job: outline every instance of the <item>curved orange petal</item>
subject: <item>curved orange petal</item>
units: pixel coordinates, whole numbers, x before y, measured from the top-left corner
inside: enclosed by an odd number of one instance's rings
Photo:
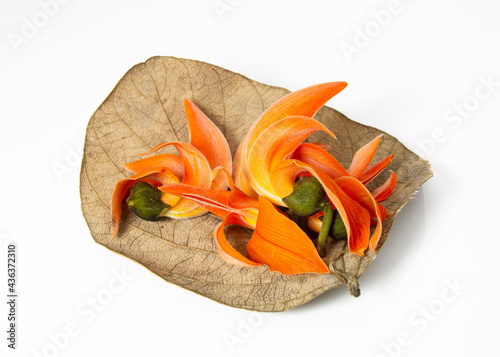
[[[236,209],[245,209],[249,208],[254,209],[258,211],[258,203],[257,199],[247,195],[241,190],[236,187],[231,176],[228,171],[221,167],[218,167],[212,171],[212,178],[219,176],[219,178],[225,181],[229,187],[231,192],[228,199],[228,205]]]
[[[308,227],[313,231],[317,233],[319,233],[321,229],[322,223],[322,222],[319,218],[325,215],[324,214],[323,212],[317,212],[317,213],[309,217],[308,216],[307,224],[308,222]]]
[[[289,159],[299,144],[311,134],[317,131],[323,131],[334,137],[336,136],[322,124],[314,119],[300,116],[293,116],[278,121],[262,132],[255,142],[248,156],[248,165],[244,167],[244,172],[247,178],[256,192],[266,197],[274,203],[283,206],[285,206],[281,199],[276,193],[271,182],[271,170],[280,163],[285,160]]]
[[[232,174],[234,179],[235,186],[242,190],[245,194],[253,198],[257,199],[258,195],[255,191],[251,186],[246,177],[243,170],[242,151],[243,151],[244,141],[242,141],[238,147],[237,151],[236,151],[233,163],[233,170]]]
[[[319,147],[328,152],[331,148],[331,146],[330,145],[318,142],[313,142],[315,143],[309,143],[315,145]]]
[[[160,187],[160,190],[172,195],[177,195],[185,199],[191,200],[219,217],[225,219],[230,213],[236,213],[244,219],[250,227],[255,228],[258,212],[258,205],[256,200],[245,195],[239,191],[242,194],[235,199],[233,197],[238,190],[237,188],[231,191],[207,189],[198,188],[193,186],[182,184],[171,184]],[[232,204],[233,201],[237,203],[237,207]]]
[[[260,266],[264,264],[252,261],[245,257],[229,244],[224,234],[224,228],[225,226],[234,224],[249,228],[250,228],[242,218],[238,214],[234,213],[231,213],[224,218],[224,219],[215,229],[214,233],[215,239],[219,254],[226,262],[239,266],[251,267]]]
[[[370,163],[379,145],[382,135],[378,136],[369,143],[360,148],[355,154],[353,158],[352,162],[348,170],[349,174],[355,178],[360,179],[362,175],[365,171]]]
[[[199,150],[206,158],[212,170],[219,166],[224,167],[228,172],[232,172],[232,161],[230,149],[226,139],[220,129],[197,107],[186,98],[184,104],[189,127],[190,139],[190,144]],[[216,178],[212,183],[212,188],[217,189],[226,189],[225,182]]]
[[[372,180],[382,171],[387,167],[394,157],[394,154],[392,154],[381,160],[375,164],[366,169],[362,175],[361,176],[360,181],[365,185],[369,183]]]
[[[393,172],[391,170],[391,175],[387,181],[381,186],[378,188],[374,190],[372,194],[375,199],[377,202],[381,202],[388,198],[392,193],[396,185],[397,181],[397,175]]]
[[[378,209],[380,213],[381,218],[382,216],[382,221],[385,221],[389,216],[389,214],[387,214],[387,209],[381,204],[377,202]]]
[[[178,156],[169,154],[161,154],[138,160],[127,164],[123,166],[126,169],[135,173],[143,172],[148,170],[159,169],[166,167],[170,170],[182,181],[184,174],[184,167],[182,159]]]
[[[258,119],[251,127],[247,135],[246,146],[250,149],[262,132],[276,122],[287,117],[294,116],[299,116],[312,117],[327,101],[340,92],[347,86],[347,82],[329,82],[315,85],[290,93],[272,104]]]
[[[156,178],[158,178],[162,185],[170,184],[175,183],[179,183],[179,178],[171,171],[167,168],[163,168],[159,173],[151,175]],[[166,204],[167,204],[172,208],[180,201],[180,197],[166,193],[163,193],[161,200]]]
[[[367,210],[361,206],[347,195],[326,173],[316,169],[308,164],[297,160],[288,160],[283,162],[274,169],[271,175],[275,190],[280,197],[284,197],[288,195],[292,192],[296,177],[301,173],[308,172],[319,180],[324,188],[333,207],[337,209],[345,225],[348,237],[349,252],[363,257],[365,251],[368,246],[370,234],[370,216]]]
[[[281,213],[265,198],[261,196],[259,199],[259,214],[257,222],[257,226],[247,246],[247,250],[252,261],[266,264],[271,271],[278,271],[283,274],[287,275],[305,273],[328,273],[329,269],[321,259],[318,254],[311,240],[296,224]]]
[[[314,167],[321,170],[327,174],[333,179],[343,176],[348,176],[349,174],[335,158],[323,148],[317,144],[308,143],[300,144],[293,154],[292,158],[296,159],[309,164]]]
[[[184,167],[184,177],[182,183],[188,185],[208,189],[211,185],[211,169],[209,163],[202,153],[191,144],[183,142],[168,142],[160,144],[144,155],[149,154],[169,145],[173,146],[180,152]],[[185,198],[181,198],[177,204],[166,212],[166,216],[177,219],[194,217],[206,213],[207,211],[194,202]]]
[[[234,159],[234,167],[233,176],[237,187],[250,196],[256,197],[256,194],[251,187],[246,181],[245,174],[241,168],[247,165],[248,154],[254,143],[263,131],[276,122],[290,116],[302,116],[311,117],[330,99],[341,91],[347,86],[347,82],[329,82],[315,85],[290,93],[272,104],[254,123],[240,145]]]
[[[385,213],[383,216],[379,210],[379,206],[371,194],[361,182],[352,177],[345,176],[335,180],[335,183],[352,199],[368,211],[371,219],[376,219],[376,227],[369,240],[369,246],[370,250],[375,250],[376,247],[381,235],[382,229],[382,223],[385,218]]]

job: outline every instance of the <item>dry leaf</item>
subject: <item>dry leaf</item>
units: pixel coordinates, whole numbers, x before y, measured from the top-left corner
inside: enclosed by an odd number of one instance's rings
[[[344,241],[330,243],[327,260],[336,274],[307,274],[284,276],[276,272],[272,273],[265,267],[248,268],[230,265],[220,258],[211,234],[220,219],[209,214],[194,219],[151,222],[141,220],[132,214],[124,214],[118,237],[110,239],[110,204],[115,182],[130,175],[121,166],[140,158],[137,153],[147,152],[159,143],[177,140],[188,141],[188,129],[183,104],[185,98],[191,100],[219,126],[226,137],[233,153],[251,125],[266,108],[289,91],[255,82],[243,76],[213,65],[197,61],[167,57],[153,57],[129,70],[90,119],[87,130],[80,186],[83,213],[95,241],[111,250],[135,260],[165,280],[224,304],[239,308],[260,311],[283,311],[303,304],[328,290],[360,277],[374,259],[376,253],[368,251],[363,258],[347,253]],[[374,158],[374,162],[392,153],[396,156],[388,168],[398,175],[398,183],[393,194],[384,204],[392,216],[384,222],[383,232],[378,249],[384,244],[396,214],[432,174],[428,163],[410,151],[392,136],[386,134]],[[333,155],[347,168],[356,150],[382,132],[377,129],[354,122],[332,108],[324,107],[314,117],[334,131],[338,139],[333,141],[327,134],[313,135],[308,141],[329,143]],[[227,233],[233,245],[246,254],[244,247],[250,236],[250,232],[238,227],[230,227]],[[389,174],[385,172],[368,186],[372,189],[386,180]],[[352,283],[350,289],[357,290]]]

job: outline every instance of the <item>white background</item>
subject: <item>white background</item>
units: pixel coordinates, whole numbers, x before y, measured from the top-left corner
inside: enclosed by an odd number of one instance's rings
[[[159,356],[196,355],[281,356],[445,356],[497,355],[499,309],[497,252],[499,247],[498,140],[500,101],[499,1],[431,0],[323,1],[244,1],[240,0],[172,1],[93,1],[66,0],[56,7],[48,0],[2,0],[0,7],[0,118],[0,173],[0,294],[6,296],[6,243],[18,243],[18,350],[7,349],[7,304],[0,304],[0,355],[12,356]],[[294,90],[320,82],[346,80],[350,86],[328,104],[357,121],[386,130],[430,161],[435,175],[401,212],[381,253],[360,281],[363,295],[357,299],[350,297],[345,287],[338,288],[301,307],[284,313],[260,314],[226,307],[161,280],[139,265],[109,251],[94,242],[81,215],[78,182],[84,129],[90,117],[128,68],[157,54],[202,60],[243,74],[257,81]]]

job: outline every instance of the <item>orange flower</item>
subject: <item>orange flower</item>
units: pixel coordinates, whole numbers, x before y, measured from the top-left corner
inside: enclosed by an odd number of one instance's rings
[[[328,273],[329,270],[319,256],[311,240],[295,223],[274,207],[272,203],[261,195],[257,200],[248,196],[235,187],[230,176],[225,170],[217,169],[214,173],[224,172],[225,178],[232,190],[225,191],[195,187],[182,184],[169,184],[159,188],[163,192],[192,200],[224,220],[214,230],[215,239],[220,256],[228,262],[236,265],[250,267],[254,266],[267,265],[271,271],[278,271],[284,275],[306,273]],[[224,227],[235,224],[255,230],[247,245],[248,259],[230,245],[224,234]]]
[[[277,205],[285,206],[282,199],[292,193],[296,179],[299,175],[314,176],[320,181],[327,194],[330,203],[339,213],[346,228],[350,253],[362,256],[367,248],[375,249],[381,234],[383,220],[386,218],[386,211],[374,198],[364,185],[370,181],[384,169],[392,159],[392,155],[368,168],[380,141],[379,136],[357,152],[350,167],[346,170],[324,149],[324,145],[312,144],[301,144],[303,140],[316,131],[323,131],[335,138],[334,134],[320,123],[307,116],[312,116],[326,101],[346,87],[344,81],[317,85],[289,94],[271,106],[254,124],[238,149],[234,165],[235,180],[243,191],[250,195],[263,195]],[[370,224],[373,219],[376,223],[375,229],[370,236]],[[389,186],[382,194],[390,195]]]
[[[394,172],[382,186],[370,193],[365,185],[376,177],[394,159],[392,154],[369,167],[382,136],[376,138],[357,151],[349,168],[345,169],[328,151],[328,146],[320,143],[302,143],[308,136],[317,131],[322,131],[335,138],[334,134],[322,124],[311,118],[321,106],[347,86],[346,82],[334,82],[309,87],[287,95],[268,108],[254,124],[241,143],[235,156],[233,173],[236,187],[229,173],[232,169],[229,147],[220,130],[193,104],[186,100],[185,106],[190,132],[190,143],[177,142],[163,143],[151,150],[147,155],[171,144],[180,152],[180,157],[168,154],[157,155],[125,165],[135,175],[117,182],[112,203],[112,236],[116,235],[121,214],[121,202],[135,182],[144,181],[160,189],[161,201],[171,206],[163,215],[174,218],[190,218],[209,211],[223,219],[214,231],[215,242],[222,258],[233,264],[247,267],[265,265],[272,271],[278,271],[284,274],[315,273],[328,273],[329,270],[320,257],[310,238],[290,219],[273,205],[286,206],[283,199],[293,193],[298,176],[315,176],[325,191],[312,210],[305,210],[298,214],[306,215],[326,207],[331,221],[332,208],[336,210],[344,223],[350,253],[362,256],[367,248],[376,249],[387,213],[381,204],[393,191],[397,180]],[[247,246],[248,258],[230,245],[224,234],[224,227],[234,224],[255,230]],[[320,212],[308,218],[310,226],[319,232],[321,225]],[[318,247],[324,255],[326,235],[320,235]],[[299,207],[304,196],[298,194]],[[323,227],[326,233],[330,223]],[[376,227],[371,231],[370,227],[372,223]]]
[[[385,169],[392,160],[395,155],[390,155],[369,167],[371,161],[379,144],[382,134],[369,143],[365,145],[357,151],[348,170],[344,170],[340,164],[325,150],[315,145],[307,144],[302,144],[294,153],[293,158],[309,164],[309,165],[324,172],[346,193],[357,202],[362,204],[369,212],[371,221],[375,223],[376,228],[369,241],[369,249],[375,250],[381,233],[382,223],[388,216],[385,208],[379,204],[391,195],[397,182],[396,174],[392,172],[388,180],[380,187],[371,193],[362,185],[365,185],[375,178],[379,173]],[[319,219],[323,213],[318,213],[308,219],[309,227],[317,233],[321,227],[321,222]],[[360,247],[364,247],[367,239],[363,239]],[[359,251],[351,251],[354,253],[362,253]]]
[[[262,194],[277,204],[282,204],[281,199],[274,194],[272,187],[266,178],[264,172],[264,177],[260,177],[259,173],[253,172],[260,169],[265,170],[270,168],[266,167],[261,168],[257,164],[251,163],[250,156],[251,149],[261,145],[254,145],[256,141],[264,131],[268,131],[267,137],[272,138],[272,125],[290,116],[298,116],[311,117],[330,99],[341,91],[347,86],[347,82],[332,82],[311,86],[291,93],[285,96],[276,102],[263,113],[252,126],[240,145],[235,155],[233,177],[235,181],[235,185],[243,190],[248,196],[257,197],[257,193]],[[300,134],[305,135],[302,140],[313,132],[319,130],[325,130],[332,136],[334,135],[320,124],[313,124],[315,129],[308,132],[303,130]],[[286,156],[292,154],[281,151],[280,154]]]
[[[112,224],[111,229],[112,237],[116,236],[121,216],[121,204],[128,191],[135,183],[140,181],[149,183],[156,187],[171,183],[181,183],[195,187],[223,189],[227,189],[227,184],[219,180],[211,180],[211,170],[219,166],[227,170],[232,170],[231,154],[227,141],[217,126],[192,103],[186,99],[184,103],[189,126],[190,143],[180,142],[172,142],[160,144],[144,155],[150,154],[166,146],[172,145],[179,151],[180,157],[169,154],[162,154],[143,159],[124,165],[125,169],[132,171],[135,175],[121,180],[116,184],[112,199]],[[173,218],[185,218],[194,217],[208,212],[192,201],[167,194],[161,197],[162,201],[170,206],[164,215]]]

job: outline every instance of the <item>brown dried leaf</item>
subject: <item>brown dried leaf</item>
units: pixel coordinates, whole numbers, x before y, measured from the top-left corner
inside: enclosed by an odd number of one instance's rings
[[[167,281],[224,304],[239,308],[260,311],[283,311],[303,304],[325,292],[363,274],[377,254],[369,251],[363,259],[346,252],[345,242],[330,243],[328,261],[335,269],[335,274],[304,274],[293,276],[284,276],[265,267],[249,268],[230,265],[219,257],[211,233],[220,220],[209,214],[194,219],[145,222],[130,214],[123,217],[118,236],[112,240],[110,234],[110,204],[115,182],[129,175],[121,165],[139,159],[138,153],[146,152],[161,142],[177,140],[188,141],[188,128],[182,103],[186,97],[196,104],[219,126],[226,137],[233,153],[255,119],[276,100],[289,92],[285,89],[266,85],[253,81],[241,75],[207,63],[170,57],[153,57],[129,70],[93,115],[88,125],[80,182],[83,215],[96,242],[141,264]],[[385,223],[378,249],[382,246],[398,212],[432,174],[428,163],[410,151],[392,136],[386,134],[374,160],[395,153],[395,158],[388,168],[398,175],[398,183],[392,196],[384,203],[391,216]],[[344,166],[348,167],[354,153],[358,148],[380,134],[380,130],[357,123],[331,108],[323,107],[315,117],[335,132],[338,139],[334,141],[327,135],[318,134],[309,139],[330,144],[335,155]],[[232,226],[227,233],[234,244],[243,251],[251,232]],[[373,187],[380,184],[388,177],[387,172],[372,183]]]

